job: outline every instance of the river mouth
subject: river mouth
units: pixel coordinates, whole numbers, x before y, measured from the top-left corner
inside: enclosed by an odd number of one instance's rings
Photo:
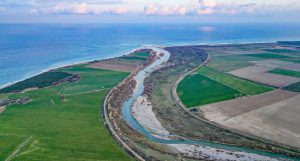
[[[164,53],[159,59],[157,59],[151,64],[142,70],[133,78],[136,82],[136,86],[131,97],[123,104],[122,113],[124,120],[134,129],[142,133],[150,141],[163,144],[172,145],[180,144],[191,145],[197,145],[212,148],[224,150],[232,152],[240,152],[244,154],[242,155],[247,155],[252,156],[252,161],[254,157],[262,156],[266,160],[299,160],[299,159],[288,157],[287,156],[275,153],[258,150],[237,146],[218,143],[202,140],[181,139],[174,139],[159,137],[150,132],[137,121],[132,114],[132,107],[136,100],[141,97],[145,89],[144,85],[144,81],[148,76],[152,72],[160,67],[169,60],[171,54],[167,51],[156,47],[149,48],[159,53]]]

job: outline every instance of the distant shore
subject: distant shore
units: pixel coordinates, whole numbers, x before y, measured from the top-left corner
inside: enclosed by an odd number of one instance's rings
[[[157,45],[153,44],[141,45],[141,46],[136,48],[130,49],[127,51],[120,52],[116,54],[109,56],[97,59],[91,59],[78,61],[70,62],[66,61],[52,64],[52,65],[41,70],[37,69],[35,70],[36,72],[33,71],[29,72],[31,74],[24,74],[26,75],[22,78],[18,80],[1,85],[0,84],[0,89],[4,88],[11,85],[22,81],[30,78],[48,71],[68,66],[76,65],[90,62],[95,61],[103,60],[118,57],[123,55],[127,55],[131,53],[136,50],[147,47],[152,46],[158,46],[162,47],[173,46],[181,46],[200,45],[232,45],[255,44],[266,44],[270,43],[270,44],[278,42],[279,41],[260,41],[256,42],[248,41],[249,42],[244,41],[246,42],[227,43],[223,42],[225,43],[175,43],[171,45]]]

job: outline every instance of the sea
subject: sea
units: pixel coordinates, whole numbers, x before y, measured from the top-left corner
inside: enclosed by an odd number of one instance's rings
[[[265,42],[271,42],[291,40],[300,40],[300,24],[290,23],[197,23],[189,24],[177,23],[167,24],[162,24],[0,24],[0,88],[51,69],[64,66],[87,61],[102,59],[123,55],[137,48],[150,45],[161,46],[184,45],[219,44],[238,43]]]

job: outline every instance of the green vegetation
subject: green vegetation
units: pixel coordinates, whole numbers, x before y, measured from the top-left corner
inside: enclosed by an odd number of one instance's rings
[[[300,82],[296,82],[298,83],[292,84],[284,88],[285,89],[290,91],[299,92],[300,92]]]
[[[274,69],[268,72],[271,73],[283,75],[295,77],[299,77],[300,79],[300,72],[299,72],[288,70],[277,68],[278,69]]]
[[[146,58],[150,56],[150,53],[148,52],[140,52],[132,54],[135,56],[142,57]]]
[[[293,58],[288,58],[280,59],[280,60],[292,62],[296,63],[300,63],[300,57],[297,57]]]
[[[121,56],[123,57],[119,57],[119,59],[122,59],[136,61],[147,61],[147,59],[142,57],[136,56]]]
[[[236,96],[245,95],[238,91],[225,85],[221,84],[218,82],[208,78],[199,74],[193,74],[195,75],[190,75],[185,78],[182,82],[180,82],[177,89],[178,95],[183,103],[188,107],[192,107],[207,104],[226,100],[236,98]]]
[[[124,73],[100,70],[91,69],[80,66],[76,66],[68,69],[60,69],[76,74],[80,73],[85,78],[76,83],[66,83],[55,86],[40,89],[23,93],[12,94],[12,97],[20,97],[24,95],[32,97],[32,101],[25,105],[13,105],[8,107],[5,112],[0,115],[0,160],[4,160],[15,151],[18,146],[28,139],[29,140],[13,159],[17,161],[24,161],[41,160],[45,161],[62,160],[70,161],[89,160],[131,160],[129,156],[118,145],[111,136],[104,125],[101,115],[103,102],[108,90],[117,84],[128,73]],[[63,86],[67,86],[70,91],[84,91],[87,93],[74,94],[62,96],[60,92]],[[101,90],[101,86],[90,85],[89,82],[93,82],[95,79],[98,83],[105,82],[106,90]],[[81,90],[77,90],[79,85]]]
[[[227,72],[238,69],[246,67],[253,65],[254,64],[248,61],[252,61],[263,60],[262,58],[251,57],[242,55],[234,55],[232,56],[215,56],[211,57],[211,62],[209,63],[209,67],[210,67],[223,72]]]
[[[288,58],[293,58],[288,56],[283,55],[268,53],[262,53],[260,54],[246,54],[246,56],[256,57],[261,58],[275,59]]]
[[[264,49],[264,51],[275,53],[299,53],[299,51],[292,50],[286,49]]]
[[[183,103],[188,107],[192,107],[222,101],[232,99],[238,96],[249,95],[255,95],[271,91],[273,90],[273,88],[246,80],[241,79],[237,77],[204,66],[204,67],[199,68],[195,74],[187,76],[183,81],[179,83],[177,90],[178,95]]]
[[[202,67],[197,70],[198,73],[207,77],[223,84],[230,87],[235,89],[247,95],[255,95],[271,91],[273,90],[273,88],[260,84],[246,80],[228,74],[212,69],[208,67]]]
[[[0,94],[0,100],[2,100],[6,99],[9,95],[10,94]]]
[[[61,89],[60,92],[63,94],[81,93],[97,89],[106,89],[110,88],[119,82],[126,77],[126,76],[130,74],[126,72],[118,72],[106,70],[98,69],[94,69],[86,68],[78,66],[75,66],[75,67],[60,69],[60,71],[67,72],[71,72],[76,73],[81,75],[81,80],[77,82],[64,84]]]
[[[7,87],[0,90],[0,93],[8,93],[21,91],[28,88],[35,88],[33,87],[41,88],[45,87],[50,86],[55,82],[61,80],[70,76],[72,76],[73,75],[65,72],[46,72],[41,74],[25,80],[12,85]]]

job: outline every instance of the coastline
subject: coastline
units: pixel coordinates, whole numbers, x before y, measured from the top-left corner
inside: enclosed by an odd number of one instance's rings
[[[95,61],[99,61],[114,58],[119,57],[125,55],[127,55],[135,51],[136,50],[141,49],[146,47],[147,46],[142,46],[137,48],[131,49],[127,50],[129,51],[120,52],[117,54],[113,54],[113,55],[102,58],[97,59],[85,60],[79,61],[75,61],[71,63],[63,63],[68,61],[59,62],[51,65],[51,66],[48,67],[43,69],[39,72],[35,72],[31,71],[30,73],[34,73],[32,74],[25,74],[24,78],[11,82],[1,85],[0,84],[0,89],[2,89],[9,86],[14,84],[20,82],[38,75],[49,71],[57,69],[62,68],[69,66],[78,65],[88,63]]]
[[[186,43],[181,42],[169,44],[168,43],[164,44],[143,44],[137,45],[141,47],[133,48],[129,49],[125,51],[120,51],[115,54],[101,58],[82,60],[75,60],[70,62],[68,60],[55,63],[48,67],[44,68],[40,70],[38,69],[33,70],[35,71],[30,71],[24,74],[23,78],[10,82],[0,85],[0,89],[2,89],[11,85],[25,80],[48,71],[53,70],[64,67],[69,66],[75,65],[92,62],[93,61],[98,61],[118,57],[123,55],[127,55],[134,51],[142,48],[154,46],[161,47],[182,46],[203,45],[215,46],[218,45],[227,45],[234,44],[232,45],[257,44],[262,44],[275,43],[280,41],[275,41],[277,40],[271,41],[256,41],[252,40],[254,41],[249,41],[229,42],[214,42],[216,43],[211,42],[205,43],[201,43],[198,41],[184,42]],[[284,38],[283,40],[279,40],[281,41],[285,41]]]

